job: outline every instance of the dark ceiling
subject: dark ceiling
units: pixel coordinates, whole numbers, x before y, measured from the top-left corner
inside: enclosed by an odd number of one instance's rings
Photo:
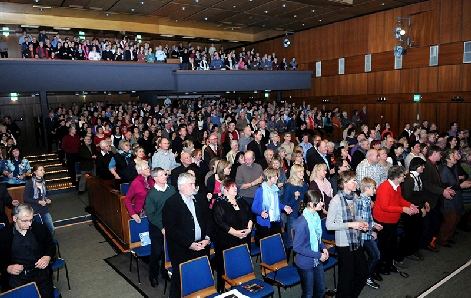
[[[63,8],[86,11],[93,11],[105,16],[128,15],[144,15],[150,17],[156,17],[177,22],[191,22],[194,28],[208,28],[208,25],[218,30],[226,30],[257,34],[269,30],[280,31],[280,35],[287,31],[298,31],[377,12],[391,9],[419,2],[425,0],[289,0],[155,0],[146,0],[142,1],[136,0],[10,0],[5,2],[43,6],[55,8]]]

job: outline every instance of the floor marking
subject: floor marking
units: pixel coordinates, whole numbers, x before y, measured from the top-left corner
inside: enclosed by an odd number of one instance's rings
[[[421,298],[425,297],[430,294],[439,287],[452,278],[469,266],[471,265],[471,260],[469,260],[469,261],[457,269],[449,275],[433,286],[425,292],[418,296],[417,298]]]

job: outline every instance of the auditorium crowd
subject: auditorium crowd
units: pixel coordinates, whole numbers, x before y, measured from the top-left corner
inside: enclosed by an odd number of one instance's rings
[[[148,42],[142,43],[136,36],[133,40],[126,36],[119,38],[99,40],[96,36],[90,40],[76,36],[71,38],[67,37],[62,40],[58,34],[49,38],[44,29],[36,36],[29,35],[24,31],[18,42],[21,49],[22,58],[37,59],[49,59],[107,61],[133,61],[145,63],[165,62],[169,59],[179,59],[180,63],[180,69],[186,70],[296,70],[298,66],[295,57],[289,59],[278,57],[274,53],[261,55],[253,49],[249,50],[243,47],[237,52],[233,50],[225,50],[222,46],[218,49],[213,45],[203,47],[199,45],[193,46],[190,41],[184,46],[182,41],[178,45],[160,44],[154,47]]]
[[[245,103],[220,97],[202,98],[167,100],[155,107],[145,103],[115,104],[100,102],[51,109],[45,124],[50,153],[55,142],[60,156],[80,194],[86,191],[85,174],[77,184],[75,177],[75,162],[80,162],[81,171],[96,176],[119,191],[122,183],[130,183],[125,204],[131,218],[137,222],[147,215],[152,248],[149,278],[152,286],[158,286],[158,276],[166,277],[160,264],[163,237],[167,238],[173,273],[170,297],[179,297],[178,264],[198,256],[207,255],[212,241],[216,250],[215,267],[218,272],[218,290],[222,291],[222,250],[251,241],[252,229],[256,240],[278,233],[282,234],[288,262],[295,253],[304,295],[315,295],[305,287],[314,286],[305,271],[319,266],[331,256],[339,259],[338,297],[357,297],[365,285],[378,289],[384,276],[394,273],[405,275],[406,268],[424,260],[423,249],[436,253],[454,246],[453,236],[458,227],[467,231],[469,213],[465,213],[463,197],[471,184],[471,157],[469,131],[462,130],[455,121],[446,130],[424,120],[420,123],[405,123],[403,132],[392,131],[389,123],[371,123],[365,105],[350,113],[337,107],[331,110],[306,103],[298,104],[254,101]],[[9,177],[11,165],[18,165],[18,154],[15,155],[14,132],[7,125],[1,141],[4,160],[1,170],[5,178]],[[321,240],[317,225],[324,220],[328,230],[334,231],[337,249],[329,254]],[[324,286],[315,281],[315,294],[323,297]],[[293,239],[290,230],[300,231]],[[333,136],[341,134],[342,138],[334,141]]]

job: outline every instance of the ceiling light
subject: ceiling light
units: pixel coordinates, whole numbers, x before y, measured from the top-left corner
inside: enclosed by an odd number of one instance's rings
[[[109,14],[107,13],[104,15],[107,17],[109,17]]]
[[[209,19],[206,17],[203,19],[206,21]]]
[[[133,8],[130,10],[133,12],[136,10]]]
[[[141,1],[140,4],[143,5],[146,3],[143,1]]]
[[[294,18],[298,17],[296,16],[298,15],[294,15]]]
[[[268,10],[263,11],[266,13],[268,13]]]
[[[53,27],[54,30],[56,30],[69,31],[70,29],[71,28],[61,27]]]
[[[166,34],[162,34],[159,36],[163,37],[167,37],[170,38],[174,37],[174,35]]]
[[[282,7],[285,8],[286,6],[286,4],[283,4]]]
[[[33,5],[33,8],[38,8],[49,9],[53,7],[50,6],[45,6],[37,5]]]
[[[320,19],[317,21],[322,22],[322,20]]]
[[[313,10],[312,8],[311,12],[315,12],[314,8]]]
[[[181,38],[188,39],[193,39],[196,37],[192,36],[184,36]]]
[[[186,8],[184,6],[180,9],[184,11]]]
[[[386,4],[383,2],[379,4],[382,6],[384,6]]]
[[[33,25],[21,25],[22,28],[39,28],[39,26]]]

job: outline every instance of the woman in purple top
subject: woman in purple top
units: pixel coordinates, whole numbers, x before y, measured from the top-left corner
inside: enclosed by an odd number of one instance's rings
[[[137,223],[141,223],[141,218],[144,214],[144,205],[146,196],[150,188],[154,186],[154,182],[150,175],[150,168],[147,161],[140,160],[136,164],[136,168],[138,175],[132,182],[126,195],[125,201],[125,205],[130,215]],[[134,206],[132,205],[134,202]]]

